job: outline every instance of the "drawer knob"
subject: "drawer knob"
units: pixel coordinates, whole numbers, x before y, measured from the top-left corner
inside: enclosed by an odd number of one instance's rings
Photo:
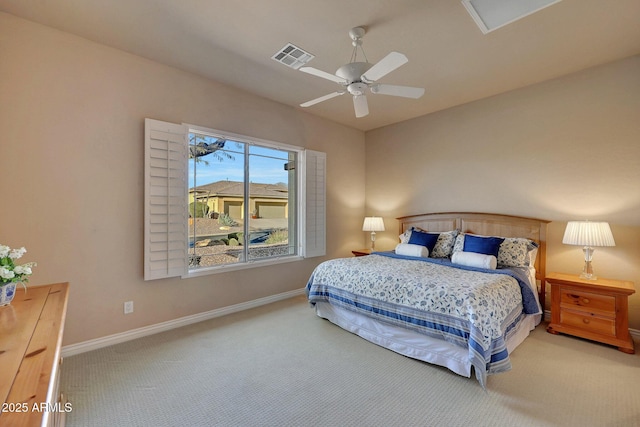
[[[590,323],[590,319],[586,318],[583,318],[583,323],[588,324]]]
[[[583,300],[582,300],[584,304],[587,304],[591,301],[587,298],[583,298]]]

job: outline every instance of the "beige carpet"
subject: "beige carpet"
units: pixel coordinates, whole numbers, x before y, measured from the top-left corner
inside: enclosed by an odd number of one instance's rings
[[[606,346],[570,337],[547,334],[542,324],[512,355],[512,371],[490,376],[486,393],[474,379],[461,377],[447,370],[404,357],[369,343],[316,316],[303,297],[292,299],[68,358],[63,365],[62,387],[73,407],[67,418],[68,426],[640,426],[640,354],[628,355]]]

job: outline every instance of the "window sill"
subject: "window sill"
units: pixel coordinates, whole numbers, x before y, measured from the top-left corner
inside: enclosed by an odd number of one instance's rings
[[[191,270],[186,274],[181,277],[185,279],[213,274],[223,273],[261,267],[298,261],[304,260],[304,257],[297,255],[293,256],[286,256],[275,258],[238,263],[199,269],[195,270]]]

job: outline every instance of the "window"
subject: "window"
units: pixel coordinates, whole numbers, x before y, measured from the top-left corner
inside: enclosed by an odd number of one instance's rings
[[[325,255],[325,154],[273,142],[191,126],[180,125],[145,119],[145,280],[213,271],[258,264],[277,259]]]
[[[244,261],[298,254],[296,220],[298,214],[296,205],[297,161],[297,150],[269,147],[237,138],[231,138],[201,131],[190,131],[189,136],[188,200],[189,206],[189,267],[193,269],[238,263]]]

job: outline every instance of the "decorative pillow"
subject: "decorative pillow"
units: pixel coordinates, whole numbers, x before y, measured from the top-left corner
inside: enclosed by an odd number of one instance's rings
[[[499,268],[504,267],[526,267],[534,265],[538,247],[537,243],[525,238],[504,238],[503,242],[500,246],[497,257],[497,265]],[[463,251],[466,233],[460,233],[456,239],[453,249],[453,253]],[[478,237],[493,237],[491,236],[482,236],[474,235]]]
[[[431,257],[436,258],[447,258],[451,256],[453,251],[454,244],[458,235],[458,230],[451,230],[453,231],[441,232],[433,249],[430,254]]]
[[[429,256],[429,252],[426,246],[411,244],[399,243],[395,249],[395,253],[399,255],[419,257],[427,258]]]
[[[490,269],[496,269],[497,265],[497,260],[495,256],[471,252],[466,252],[461,251],[455,252],[452,256],[452,263],[462,265],[481,268]]]
[[[452,252],[454,253],[463,251],[464,243],[464,241],[466,233],[459,233],[456,238],[455,241]]]
[[[489,255],[492,255],[497,258],[500,247],[504,240],[504,238],[492,237],[483,237],[467,234],[464,239],[463,252],[471,252]]]
[[[416,229],[413,229],[408,242],[410,244],[425,246],[431,253],[437,241],[439,234],[431,233],[420,231]]]
[[[410,238],[413,227],[410,228],[406,230],[401,234],[399,236],[400,243],[408,243]]]
[[[529,239],[521,238],[505,238],[502,244],[501,243],[497,259],[498,266],[503,267],[523,267],[535,264],[535,256],[537,253],[537,244]],[[529,259],[533,254],[533,260]]]
[[[430,250],[430,257],[437,258],[449,258],[452,254],[454,245],[459,232],[458,230],[451,230],[453,231],[439,232],[434,232],[429,234],[437,234],[438,236],[436,243],[432,250]],[[411,227],[398,236],[401,243],[408,243],[413,230],[424,232],[427,231],[415,227]]]

